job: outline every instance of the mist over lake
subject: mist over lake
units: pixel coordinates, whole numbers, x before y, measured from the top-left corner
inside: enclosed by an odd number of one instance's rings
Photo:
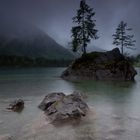
[[[139,93],[140,87],[140,76],[139,78],[140,69],[137,68],[138,75],[135,82],[118,82],[96,81],[89,81],[69,82],[61,79],[60,76],[62,72],[65,68],[32,68],[28,69],[1,69],[0,72],[0,135],[5,134],[9,134],[13,136],[15,140],[26,139],[24,138],[42,140],[46,137],[50,140],[57,138],[58,140],[65,139],[73,140],[82,139],[92,139],[96,140],[101,139],[105,140],[110,138],[114,139],[125,140],[133,140],[131,139],[139,140],[140,136],[139,134],[140,124],[140,113],[139,109],[140,97]],[[57,128],[49,124],[47,126],[47,120],[44,119],[43,114],[37,107],[46,94],[57,91],[59,91],[68,94],[72,93],[74,91],[79,91],[83,93],[89,106],[90,106],[92,112],[89,116],[84,118],[79,124],[75,126],[69,125],[60,127]],[[9,112],[5,109],[9,103],[11,101],[18,98],[22,98],[25,102],[25,108],[22,113]],[[68,139],[67,136],[71,136]]]

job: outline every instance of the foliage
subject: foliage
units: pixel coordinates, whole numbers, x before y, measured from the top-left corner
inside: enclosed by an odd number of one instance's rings
[[[92,39],[96,39],[98,38],[97,34],[98,30],[95,29],[95,22],[96,22],[93,18],[94,14],[95,16],[95,11],[94,13],[93,8],[91,8],[87,5],[85,0],[81,0],[80,5],[80,9],[77,10],[77,15],[73,18],[73,22],[77,24],[77,26],[72,27],[72,31],[71,29],[72,35],[72,47],[74,52],[77,52],[80,48],[84,54],[85,52],[86,54],[86,49],[87,45],[90,41]]]
[[[83,55],[82,56],[83,61],[84,59],[87,60],[85,59],[93,61],[95,59],[102,53],[100,52],[90,52],[92,53],[88,53]]]
[[[116,46],[121,45],[121,51],[123,55],[124,53],[124,47],[131,49],[134,49],[135,44],[136,40],[133,40],[134,36],[135,35],[131,35],[127,34],[127,32],[133,30],[131,28],[127,28],[127,23],[124,23],[122,20],[121,22],[118,26],[116,30],[116,32],[117,33],[113,34],[114,39],[113,44],[118,45]]]
[[[126,58],[130,64],[133,64],[135,66],[140,66],[140,54],[136,56],[127,56]]]
[[[137,56],[133,58],[133,61],[134,65],[140,67],[140,54],[138,55]]]
[[[76,69],[77,69],[81,67],[82,66],[84,66],[88,68],[90,65],[91,67],[91,62],[92,64],[92,65],[96,66],[95,59],[97,58],[102,54],[104,53],[98,52],[90,52],[92,53],[87,53],[82,55],[80,58],[76,59],[74,63],[73,62],[73,67],[71,68]]]

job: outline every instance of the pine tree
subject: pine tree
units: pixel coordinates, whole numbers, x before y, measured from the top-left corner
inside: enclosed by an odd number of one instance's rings
[[[95,11],[94,13],[93,8],[91,8],[87,5],[85,0],[81,0],[80,5],[80,9],[77,10],[77,15],[73,18],[73,22],[77,24],[77,26],[72,27],[72,47],[74,52],[77,52],[77,50],[81,49],[84,55],[86,52],[86,48],[91,39],[96,39],[98,38],[97,34],[98,30],[95,29],[95,24],[96,20],[93,19],[93,18],[95,14]]]
[[[135,49],[134,46],[135,48],[135,44],[136,40],[133,40],[134,36],[135,35],[129,35],[127,32],[132,30],[132,28],[127,28],[127,23],[124,23],[122,20],[121,22],[118,26],[116,30],[116,32],[117,33],[113,34],[114,39],[113,44],[118,46],[119,44],[121,47],[121,53],[124,54],[124,47],[131,49]]]

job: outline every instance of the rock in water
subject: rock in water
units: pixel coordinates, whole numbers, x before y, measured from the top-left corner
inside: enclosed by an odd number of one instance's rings
[[[66,80],[83,80],[87,79],[98,80],[104,80],[123,81],[133,81],[135,76],[137,73],[135,69],[133,67],[128,61],[120,52],[118,48],[116,48],[111,51],[105,52],[94,52],[87,54],[83,55],[82,57],[77,59],[62,73],[61,77]]]
[[[0,135],[0,140],[12,140],[12,136],[11,136],[8,134],[3,134],[5,135]]]
[[[52,122],[57,121],[61,121],[69,119],[73,119],[82,118],[80,117],[85,116],[88,110],[88,105],[84,102],[83,98],[80,93],[74,93],[70,95],[67,95],[67,96],[63,93],[49,93],[44,99],[39,106],[40,109],[44,111],[47,116],[51,121]]]
[[[15,112],[21,112],[23,110],[24,106],[24,101],[20,99],[16,100],[10,104],[8,108],[6,109],[14,111]]]
[[[65,97],[65,94],[60,92],[61,93],[52,93],[47,95],[43,100],[39,106],[40,109],[44,111],[48,108],[54,103],[57,101],[61,100],[62,99]]]

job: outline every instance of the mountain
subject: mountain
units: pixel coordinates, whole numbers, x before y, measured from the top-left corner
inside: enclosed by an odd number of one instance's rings
[[[73,59],[74,57],[74,55],[68,50],[60,45],[48,35],[41,30],[33,26],[25,25],[23,26],[18,26],[10,28],[9,27],[6,31],[1,34],[0,35],[0,55],[5,55],[9,56],[13,55],[18,56],[22,56],[32,58],[37,58],[42,57],[48,59],[58,60],[63,59]]]

